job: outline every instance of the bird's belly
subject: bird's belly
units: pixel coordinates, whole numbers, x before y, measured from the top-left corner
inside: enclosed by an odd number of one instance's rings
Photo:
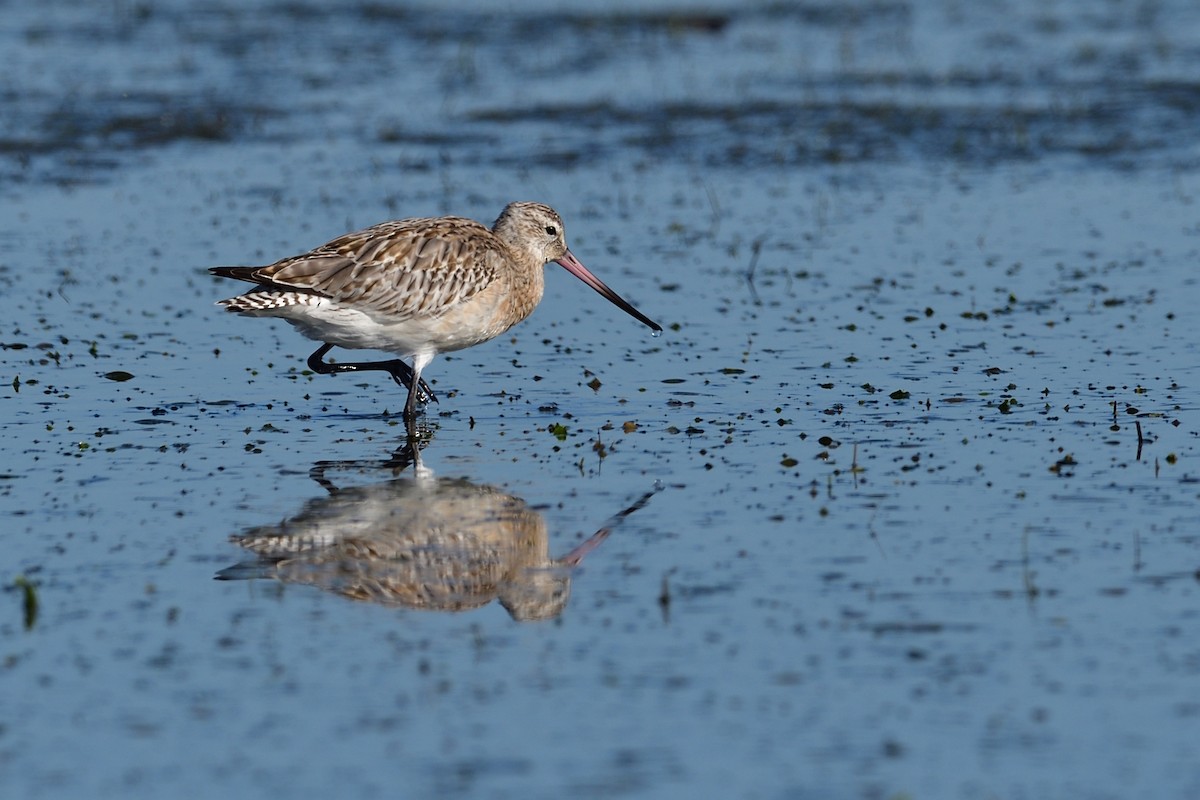
[[[350,349],[374,349],[409,357],[419,353],[438,353],[462,349],[494,338],[520,320],[486,304],[473,304],[452,308],[437,316],[417,316],[399,320],[390,320],[382,315],[368,313],[327,300],[317,303],[271,309],[269,316],[276,316],[286,320],[308,338]]]

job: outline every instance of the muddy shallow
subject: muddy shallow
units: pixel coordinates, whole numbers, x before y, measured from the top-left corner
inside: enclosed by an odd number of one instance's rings
[[[212,3],[8,7],[0,33],[10,63],[0,81],[0,285],[7,311],[0,320],[0,537],[7,554],[0,578],[0,794],[7,796],[356,796],[1187,797],[1200,793],[1197,399],[1199,14],[1187,3],[877,3],[704,6],[628,3],[588,13],[547,3],[503,17],[479,7]],[[304,367],[311,345],[281,323],[233,318],[211,304],[229,293],[204,267],[270,261],[388,217],[455,212],[490,221],[509,199],[542,199],[563,213],[574,253],[667,330],[657,339],[552,265],[543,306],[505,338],[434,362],[426,373],[443,401],[429,410],[420,470],[404,447],[400,392],[383,375],[314,377]],[[562,559],[602,530],[578,566]]]

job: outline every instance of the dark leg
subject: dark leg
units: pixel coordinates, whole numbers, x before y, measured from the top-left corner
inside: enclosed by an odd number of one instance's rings
[[[417,391],[413,392],[413,382],[414,372],[408,364],[399,359],[371,362],[355,362],[331,364],[323,361],[324,356],[333,348],[333,344],[325,343],[308,358],[307,365],[314,372],[320,374],[338,374],[336,373],[374,370],[387,372],[396,383],[409,390],[409,399],[406,405],[415,408],[416,402],[423,400],[438,402],[438,398],[423,379],[417,379]]]
[[[406,424],[409,428],[410,433],[412,433],[412,426],[415,422],[416,418],[418,402],[418,391],[415,387],[409,388],[409,393],[405,407],[405,418]]]
[[[421,376],[421,371],[429,362],[432,356],[419,354],[414,356],[410,378],[411,383],[404,415],[407,431],[410,439],[416,438],[417,434],[416,424],[417,408],[419,400],[419,388],[423,383]]]

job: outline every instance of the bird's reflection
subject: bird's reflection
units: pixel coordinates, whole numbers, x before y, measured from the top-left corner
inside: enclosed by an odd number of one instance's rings
[[[620,520],[643,506],[655,492],[651,491],[615,516],[591,537],[559,559],[550,558],[546,520],[521,499],[494,487],[474,484],[464,479],[439,479],[421,464],[419,450],[408,444],[390,460],[370,462],[319,462],[310,473],[329,493],[309,500],[299,513],[277,525],[258,527],[230,537],[233,542],[255,553],[258,559],[224,569],[215,576],[223,580],[263,578],[315,586],[350,598],[415,609],[462,611],[480,607],[495,599],[518,621],[543,620],[559,616],[568,602],[573,568],[605,539]],[[413,474],[366,486],[338,488],[328,476],[336,469],[403,471],[411,465]]]

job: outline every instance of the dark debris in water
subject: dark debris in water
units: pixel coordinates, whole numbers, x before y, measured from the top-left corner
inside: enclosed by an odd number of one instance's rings
[[[114,169],[122,163],[119,154],[161,147],[180,141],[232,141],[277,113],[268,108],[254,105],[244,106],[212,96],[193,96],[159,93],[102,92],[90,95],[69,95],[63,99],[21,97],[8,111],[21,125],[0,126],[0,156],[16,160],[16,167],[11,176],[20,179],[39,178],[31,159],[44,156],[71,166],[76,177],[65,182],[86,182],[97,179],[95,173]],[[43,174],[61,181],[58,171],[54,170]]]
[[[731,80],[752,90],[661,98],[614,91],[571,94],[531,90],[529,99],[497,101],[488,87],[528,79],[529,64],[504,57],[512,42],[556,41],[583,56],[543,66],[537,80],[552,82],[565,72],[592,73],[620,60],[645,59],[649,71],[659,46],[686,59],[707,59],[706,41],[752,58],[755,40],[774,28],[868,39],[885,31],[902,41],[921,20],[910,3],[880,2],[776,4],[715,10],[459,10],[448,14],[376,3],[352,3],[334,12],[320,4],[297,2],[259,6],[216,3],[195,19],[183,8],[138,6],[59,27],[40,20],[19,24],[0,46],[16,56],[18,67],[0,94],[6,113],[0,124],[0,175],[25,180],[89,180],[124,163],[128,153],[180,142],[280,141],[302,135],[315,105],[325,118],[355,119],[355,136],[366,126],[382,143],[427,152],[426,158],[405,151],[405,164],[429,166],[445,155],[499,166],[534,162],[566,167],[602,162],[621,152],[717,167],[928,161],[987,165],[1067,155],[1126,167],[1150,158],[1192,162],[1192,134],[1200,125],[1200,81],[1185,77],[1190,53],[1162,54],[1184,62],[1168,76],[1134,55],[1155,37],[1153,26],[1119,42],[1095,39],[1123,22],[1119,9],[1041,27],[1037,20],[1015,20],[1013,38],[994,47],[1037,52],[1027,63],[954,60],[936,69],[902,48],[876,67],[848,65],[833,72],[785,62],[768,70],[754,61]],[[150,79],[123,85],[87,78],[95,70],[81,41],[98,50],[115,46],[182,52],[178,62]],[[388,77],[391,66],[429,59],[433,96]],[[46,53],[60,53],[74,77],[52,84],[25,78]],[[410,118],[342,87],[385,88],[395,108],[441,106],[437,112]],[[316,46],[346,68],[335,75],[313,69],[301,53]],[[971,37],[973,28],[956,31],[951,19],[946,36]],[[263,61],[282,47],[290,54],[280,61]],[[1080,60],[1081,43],[1088,44],[1096,56]],[[365,115],[355,102],[366,102],[376,116]]]

